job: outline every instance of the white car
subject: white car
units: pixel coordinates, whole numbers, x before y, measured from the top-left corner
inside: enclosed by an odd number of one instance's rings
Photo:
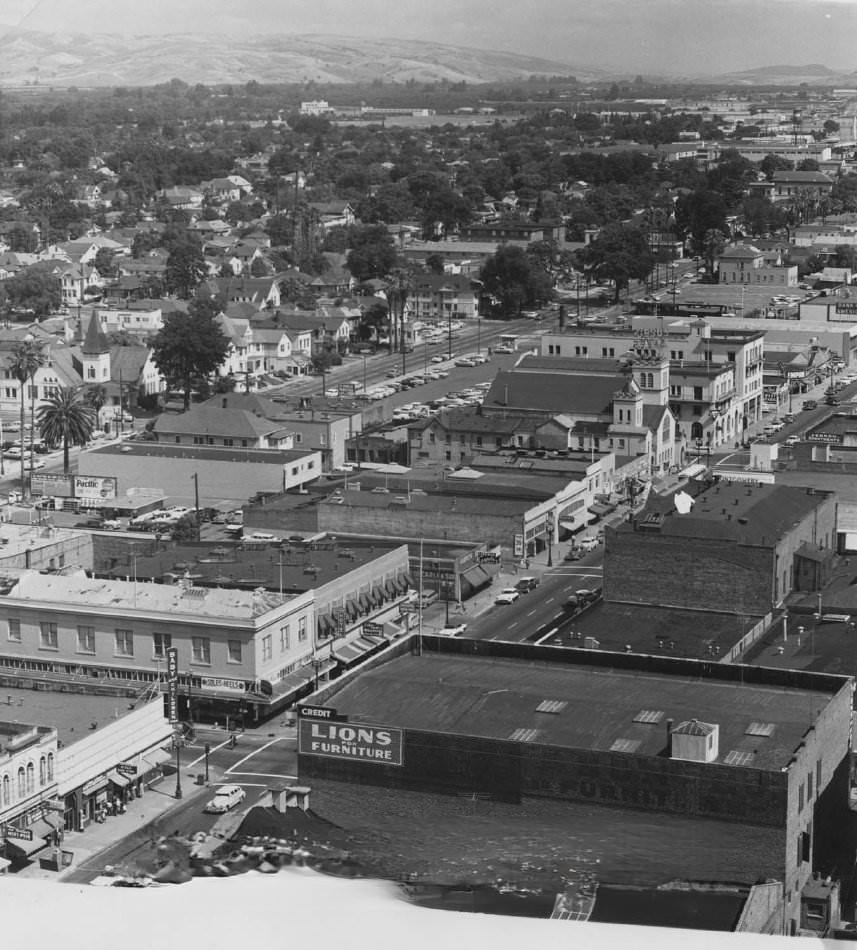
[[[219,788],[214,798],[205,805],[204,810],[207,813],[218,814],[223,814],[227,812],[242,801],[246,797],[246,792],[241,786],[235,785],[226,785]]]
[[[600,539],[597,537],[586,537],[579,540],[578,545],[579,548],[586,552],[591,551],[598,547],[600,543]]]
[[[455,360],[455,367],[474,367],[477,365],[475,361],[470,358],[465,357]]]
[[[511,346],[503,344],[495,346],[493,352],[496,354],[510,354],[515,352],[514,348]]]
[[[439,631],[442,636],[458,636],[462,634],[467,630],[467,623],[461,623],[457,624],[452,621],[450,621]]]
[[[271,542],[277,540],[276,536],[270,533],[264,532],[255,532],[246,536],[242,540],[252,542]]]
[[[500,605],[506,605],[514,603],[519,599],[520,595],[519,591],[512,587],[508,587],[501,590],[498,594],[495,600],[495,604]]]
[[[437,354],[430,358],[430,362],[435,364],[442,363],[446,361],[447,357]]]

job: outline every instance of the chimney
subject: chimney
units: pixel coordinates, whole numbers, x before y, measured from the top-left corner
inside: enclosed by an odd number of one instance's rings
[[[281,814],[285,814],[289,808],[299,808],[303,811],[309,811],[309,798],[311,789],[307,786],[286,786],[286,787],[272,790],[272,807]]]

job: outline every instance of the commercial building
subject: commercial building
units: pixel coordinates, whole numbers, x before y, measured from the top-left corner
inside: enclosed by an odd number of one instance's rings
[[[605,601],[631,603],[728,612],[763,618],[794,590],[819,590],[829,569],[836,539],[836,498],[831,494],[793,487],[711,479],[689,483],[684,489],[662,496],[650,494],[644,508],[630,520],[607,529],[603,582]]]
[[[764,252],[750,245],[733,245],[723,250],[718,257],[718,282],[728,284],[762,284],[774,286],[798,286],[798,269],[796,265],[770,264],[766,262]]]
[[[624,863],[635,883],[649,883],[667,867],[685,878],[755,883],[766,877],[783,882],[782,931],[797,932],[802,892],[815,872],[853,865],[853,842],[843,849],[842,823],[848,813],[848,781],[853,683],[850,678],[624,654],[558,649],[531,645],[424,637],[421,646],[402,640],[372,660],[369,667],[329,685],[311,697],[312,708],[299,719],[298,771],[301,783],[336,782],[498,799],[537,811],[539,798],[566,802],[579,820],[578,803],[586,803],[586,825],[622,842]]]

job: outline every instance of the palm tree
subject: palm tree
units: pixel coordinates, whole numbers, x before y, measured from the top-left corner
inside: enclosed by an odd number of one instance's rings
[[[63,445],[64,474],[69,474],[69,445],[84,445],[89,439],[95,426],[95,412],[85,401],[80,389],[76,387],[59,387],[53,395],[37,411],[37,420],[41,437],[45,443],[51,446]]]
[[[105,404],[107,399],[106,387],[103,384],[93,383],[86,385],[83,391],[83,399],[86,405],[93,409],[95,420],[95,424],[98,425],[100,411]]]
[[[12,358],[8,367],[11,374],[19,383],[20,389],[20,427],[22,444],[21,461],[21,491],[25,491],[25,453],[23,449],[23,438],[25,422],[25,386],[29,380],[32,388],[35,374],[45,361],[45,355],[43,349],[43,344],[32,337],[27,337],[17,344],[12,351]]]

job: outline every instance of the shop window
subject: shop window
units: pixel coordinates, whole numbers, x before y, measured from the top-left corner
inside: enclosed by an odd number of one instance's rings
[[[192,637],[192,663],[210,664],[210,638],[204,637]]]
[[[130,657],[134,655],[133,640],[133,634],[131,630],[123,629],[117,629],[115,632],[115,655]]]

